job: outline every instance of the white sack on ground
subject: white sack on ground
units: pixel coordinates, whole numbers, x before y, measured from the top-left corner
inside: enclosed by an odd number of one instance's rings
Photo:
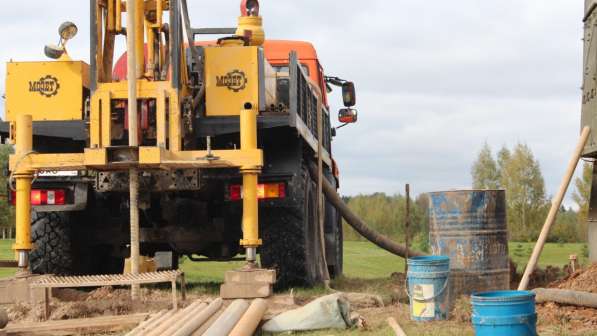
[[[267,322],[262,328],[263,331],[269,332],[303,331],[325,329],[344,329],[352,327],[353,323],[350,318],[350,304],[340,292],[319,298],[300,308],[285,312],[278,315]]]

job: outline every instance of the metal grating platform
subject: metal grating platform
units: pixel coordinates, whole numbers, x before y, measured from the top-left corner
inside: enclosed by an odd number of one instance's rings
[[[184,273],[180,271],[166,271],[162,272],[141,273],[137,275],[129,274],[102,275],[80,276],[50,276],[33,282],[30,286],[33,288],[57,288],[80,287],[124,286],[138,284],[145,284],[169,282],[176,281],[184,276]]]
[[[178,299],[176,291],[176,283],[179,279],[180,284],[182,300],[186,300],[186,285],[183,271],[168,271],[141,273],[136,275],[130,274],[99,275],[81,276],[48,276],[32,282],[30,285],[30,289],[39,288],[43,288],[45,299],[44,316],[47,320],[49,313],[50,288],[70,288],[93,287],[116,286],[128,286],[146,284],[165,283],[170,282],[172,287],[172,299],[173,309],[178,309]]]

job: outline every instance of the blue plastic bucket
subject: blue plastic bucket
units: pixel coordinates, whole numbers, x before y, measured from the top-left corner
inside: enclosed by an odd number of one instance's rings
[[[476,336],[506,335],[511,336],[537,336],[536,327],[537,315],[535,309],[535,293],[528,291],[496,291],[492,292],[476,293],[471,296],[473,314],[472,319]]]
[[[407,286],[407,290],[410,301],[411,319],[415,321],[421,321],[444,320],[448,318],[449,304],[449,297],[448,293],[449,289],[450,259],[445,256],[423,256],[408,258]]]

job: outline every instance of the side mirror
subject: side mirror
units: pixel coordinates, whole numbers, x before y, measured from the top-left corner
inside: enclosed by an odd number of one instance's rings
[[[339,111],[338,119],[340,123],[347,124],[356,123],[358,119],[358,112],[356,109],[348,108],[344,108]]]
[[[342,85],[342,93],[344,105],[349,108],[355,106],[356,104],[356,93],[355,86],[353,82],[344,82]]]

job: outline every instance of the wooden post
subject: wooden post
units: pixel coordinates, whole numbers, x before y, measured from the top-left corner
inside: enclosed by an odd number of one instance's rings
[[[394,332],[396,336],[406,336],[406,334],[399,324],[398,323],[393,317],[389,317],[387,320],[387,322]]]
[[[406,194],[406,201],[405,224],[405,244],[406,248],[405,263],[405,273],[408,272],[408,260],[409,256],[408,253],[410,246],[410,236],[409,238],[410,230],[410,185],[406,184],[405,190]]]
[[[546,241],[551,228],[555,221],[562,202],[582,154],[582,153],[590,134],[590,127],[585,127],[582,132],[579,140],[569,164],[565,175],[562,181],[558,192],[552,203],[551,208],[542,229],[521,281],[517,290],[526,290],[530,281],[530,277],[536,267],[539,258]]]

